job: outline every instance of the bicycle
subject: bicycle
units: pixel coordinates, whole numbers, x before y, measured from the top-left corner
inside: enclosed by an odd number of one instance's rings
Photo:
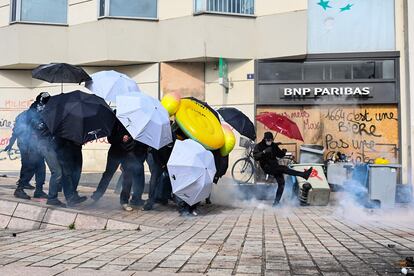
[[[247,184],[252,178],[255,174],[257,170],[262,170],[257,165],[254,159],[253,155],[253,151],[256,144],[252,141],[243,137],[240,137],[239,145],[245,149],[245,153],[243,157],[239,159],[233,164],[231,172],[234,181],[239,184]],[[294,157],[291,153],[287,153],[285,157],[279,159],[279,164],[288,166],[297,162]],[[265,176],[265,181],[269,181],[269,175],[263,173]]]

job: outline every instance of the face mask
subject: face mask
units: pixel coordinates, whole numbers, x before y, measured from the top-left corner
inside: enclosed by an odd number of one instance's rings
[[[272,141],[266,141],[266,145],[269,146],[272,144]]]

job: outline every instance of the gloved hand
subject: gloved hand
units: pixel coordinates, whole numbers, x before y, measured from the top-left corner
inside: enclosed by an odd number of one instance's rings
[[[7,152],[11,150],[12,149],[11,145],[9,145],[5,147],[4,150],[4,151],[8,151]]]
[[[282,150],[285,154],[287,151],[287,149],[282,149]]]

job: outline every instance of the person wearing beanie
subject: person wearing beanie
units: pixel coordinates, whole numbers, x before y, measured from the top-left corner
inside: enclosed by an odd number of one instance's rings
[[[259,161],[260,166],[266,174],[274,176],[278,184],[278,186],[273,206],[277,206],[279,203],[283,193],[285,184],[284,175],[285,174],[302,177],[307,180],[312,172],[312,167],[304,172],[296,171],[286,166],[278,164],[278,158],[283,158],[288,150],[284,149],[279,149],[278,143],[274,143],[274,135],[270,132],[265,132],[262,141],[255,146],[254,150],[253,155],[256,161]]]

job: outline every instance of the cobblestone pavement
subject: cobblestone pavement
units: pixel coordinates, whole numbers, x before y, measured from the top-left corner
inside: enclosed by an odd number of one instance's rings
[[[0,275],[10,276],[17,275],[74,275],[78,276],[101,275],[171,275],[177,273],[183,275],[310,275],[399,275],[398,261],[408,256],[414,256],[414,205],[399,205],[393,210],[371,210],[358,207],[345,200],[338,200],[342,193],[334,193],[330,205],[325,207],[309,207],[289,206],[285,200],[284,207],[270,208],[270,202],[250,201],[236,201],[228,197],[236,191],[224,189],[221,185],[219,193],[213,194],[213,201],[219,204],[201,206],[199,210],[201,215],[197,217],[180,217],[172,206],[158,207],[155,211],[145,212],[138,210],[127,212],[119,210],[118,196],[109,190],[105,200],[97,205],[84,204],[73,211],[85,212],[91,216],[106,216],[147,226],[140,231],[47,229],[23,231],[0,230]],[[0,181],[0,200],[15,200],[12,195],[14,180]],[[81,193],[88,194],[93,190],[81,187]],[[35,205],[44,206],[44,202],[30,202]]]
[[[20,273],[28,268],[32,276],[38,270],[43,275],[53,275],[70,272],[74,275],[95,275],[92,273],[117,272],[112,275],[146,275],[142,272],[153,272],[150,274],[175,273],[187,273],[194,276],[203,273],[211,275],[381,275],[397,275],[399,270],[396,264],[401,258],[414,255],[414,224],[395,219],[396,213],[374,213],[363,211],[355,212],[355,217],[347,218],[332,207],[288,207],[276,209],[268,208],[261,204],[257,207],[221,207],[204,216],[186,219],[187,223],[182,224],[173,229],[146,231],[64,230],[40,230],[17,233],[16,238],[7,230],[0,233],[0,275],[12,275],[12,270]]]

